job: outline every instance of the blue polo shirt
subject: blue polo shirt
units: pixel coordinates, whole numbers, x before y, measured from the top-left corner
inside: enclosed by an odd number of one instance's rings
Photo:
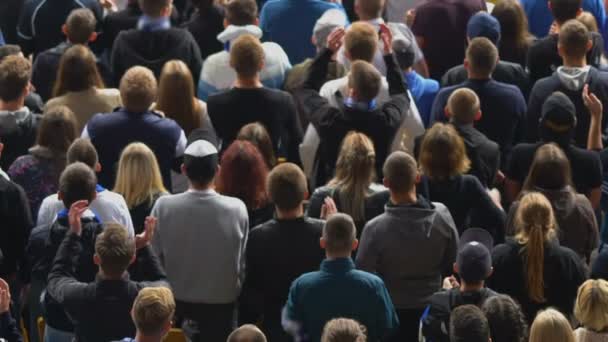
[[[539,38],[547,36],[551,25],[554,19],[552,14],[548,7],[548,0],[520,0],[528,19],[530,33]],[[600,32],[605,38],[605,27],[606,15],[603,0],[582,0],[582,6],[583,10],[592,13],[596,19]]]
[[[350,257],[322,261],[320,271],[308,273],[301,276],[292,283],[284,313],[285,322],[290,326],[299,325],[299,335],[306,341],[319,341],[325,324],[333,318],[349,318],[354,319],[367,327],[369,341],[378,341],[398,327],[399,323],[393,304],[383,281],[375,275],[355,269],[355,265]]]

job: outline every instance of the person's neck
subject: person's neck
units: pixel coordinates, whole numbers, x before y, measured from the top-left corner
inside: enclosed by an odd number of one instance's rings
[[[376,20],[382,18],[379,16],[371,16],[364,14],[358,14],[360,21],[369,21]]]
[[[458,120],[454,118],[451,121],[451,122],[454,126],[461,127],[470,127],[474,125],[474,121],[467,122],[465,121]]]
[[[238,78],[238,76],[234,86],[237,88],[252,89],[256,88],[260,88],[264,87],[260,80],[259,76],[257,76],[253,78]]]
[[[390,191],[390,200],[392,204],[397,205],[406,205],[415,204],[417,201],[417,197],[415,187],[414,190],[410,191],[406,193],[396,193],[392,191]]]
[[[339,253],[331,253],[326,250],[326,259],[331,261],[333,260],[342,259],[351,258],[351,252]]]
[[[484,288],[485,284],[483,281],[479,283],[475,284],[468,284],[463,280],[461,280],[461,284],[460,289],[461,292],[471,292],[478,291]]]
[[[469,71],[468,74],[468,79],[471,80],[487,80],[491,79],[491,75],[484,74],[480,74]]]
[[[148,336],[141,334],[138,330],[135,339],[136,342],[160,342],[163,340],[162,336]]]
[[[25,99],[26,98],[22,97],[18,99],[13,101],[6,101],[0,100],[0,110],[9,111],[13,112],[22,109],[24,106]]]
[[[582,68],[587,66],[586,56],[584,56],[580,58],[563,58],[563,66],[568,67],[575,68],[573,67]]]
[[[278,219],[286,220],[295,219],[299,218],[304,216],[304,210],[302,205],[301,205],[296,208],[291,210],[282,210],[277,208],[276,211],[276,215]]]
[[[214,186],[213,182],[209,184],[203,185],[197,184],[190,182],[189,189],[195,191],[206,191],[211,190],[215,187]]]
[[[124,272],[119,275],[110,275],[104,272],[102,268],[100,266],[98,274],[100,279],[107,280],[119,280],[123,279],[124,273]]]

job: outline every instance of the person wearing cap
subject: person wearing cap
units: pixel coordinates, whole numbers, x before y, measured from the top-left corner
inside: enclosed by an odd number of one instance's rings
[[[356,261],[357,267],[362,270],[378,274],[385,282],[395,305],[400,323],[400,330],[390,341],[416,341],[418,334],[418,322],[432,294],[441,288],[442,274],[449,274],[455,260],[458,241],[458,233],[449,211],[443,204],[431,202],[416,194],[416,185],[420,180],[416,162],[409,154],[399,151],[391,154],[384,164],[384,185],[389,189],[390,199],[385,208],[385,213],[368,222],[363,231]]]
[[[500,24],[495,17],[485,12],[480,12],[471,17],[467,25],[467,40],[468,42],[477,37],[484,37],[489,39],[495,46],[499,46],[501,35],[501,29]],[[516,63],[512,63],[507,61],[499,60],[496,65],[495,69],[491,76],[496,81],[513,85],[518,87],[521,91],[526,99],[530,90],[529,77],[522,66]],[[459,84],[467,80],[468,76],[467,71],[464,65],[459,65],[448,70],[441,79],[441,83],[442,87],[447,87]]]
[[[485,281],[492,273],[491,251],[493,247],[493,238],[486,230],[477,228],[468,228],[460,238],[457,257],[453,267],[454,274],[458,275],[459,280],[452,276],[445,279],[441,290],[431,296],[429,303],[421,319],[421,337],[423,341],[449,342],[448,329],[451,311],[462,305],[473,305],[481,307],[485,300],[499,294],[485,287]]]
[[[189,189],[186,193],[164,196],[158,199],[151,214],[158,219],[157,230],[153,241],[153,245],[168,273],[168,279],[174,293],[177,306],[175,316],[194,322],[199,328],[193,327],[191,339],[195,341],[225,341],[233,326],[233,314],[236,302],[244,276],[245,267],[245,244],[248,236],[249,222],[246,206],[241,200],[221,195],[214,191],[214,180],[219,169],[217,149],[209,141],[197,140],[190,144],[185,151],[182,171],[189,180]]]

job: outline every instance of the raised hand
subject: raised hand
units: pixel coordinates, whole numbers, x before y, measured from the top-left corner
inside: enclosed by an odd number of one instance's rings
[[[83,213],[89,209],[88,204],[90,203],[86,200],[81,200],[72,204],[69,210],[68,216],[70,228],[71,232],[79,236],[81,235],[82,231],[81,216],[82,218]]]
[[[589,110],[592,116],[598,117],[602,115],[603,111],[603,104],[593,93],[589,92],[589,87],[587,83],[583,89],[582,97],[585,105]]]
[[[342,45],[343,45],[343,41],[345,34],[345,29],[341,27],[335,29],[331,32],[327,38],[327,48],[334,53],[338,52]]]
[[[146,247],[151,243],[156,228],[157,222],[157,218],[149,216],[145,220],[145,227],[143,232],[135,237],[136,249],[140,249]]]
[[[337,213],[338,211],[336,205],[334,201],[331,197],[326,197],[324,200],[324,204],[322,205],[320,217],[321,219],[326,220],[332,215]]]
[[[384,46],[383,51],[384,55],[388,55],[392,53],[393,52],[392,47],[393,36],[392,33],[389,28],[386,24],[380,24],[380,37],[382,41]]]

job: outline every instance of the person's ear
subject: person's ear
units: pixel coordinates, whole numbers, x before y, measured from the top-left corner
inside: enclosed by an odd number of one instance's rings
[[[168,6],[164,7],[162,11],[161,12],[161,16],[164,17],[170,17],[172,13],[172,6],[170,3]]]
[[[228,28],[226,27],[230,26],[230,22],[225,18],[224,17],[223,24],[224,28]]]
[[[479,121],[482,117],[482,112],[480,109],[476,114],[474,118],[475,121]]]
[[[577,10],[576,17],[578,17],[583,13],[583,9],[581,8],[580,8]]]
[[[347,49],[343,49],[343,53],[346,60],[350,62],[351,60],[351,56]]]
[[[387,179],[385,177],[384,179],[383,177],[382,182],[384,186],[384,187],[389,188],[389,183]]]
[[[136,253],[134,253],[129,263],[129,265],[132,265],[136,260]]]
[[[66,36],[68,35],[68,31],[67,26],[66,24],[63,24],[61,28],[62,33]]]
[[[57,194],[58,200],[63,201],[64,197],[64,196],[62,191],[58,191]]]
[[[95,200],[97,197],[97,192],[95,191],[92,195],[91,202]]]
[[[326,249],[326,242],[324,238],[322,236],[320,239],[320,244],[319,242],[321,249]]]
[[[447,119],[450,119],[452,115],[451,114],[447,105],[444,108],[444,114]]]
[[[313,46],[317,46],[317,41],[315,36],[313,35],[311,38],[311,42]]]
[[[88,42],[91,43],[96,41],[98,37],[98,33],[97,32],[93,32],[89,37]]]
[[[172,327],[172,323],[171,319],[168,319],[163,325],[163,335],[165,335],[170,331]]]
[[[548,7],[551,12],[552,10],[552,6],[551,1],[548,1],[547,3],[547,7]]]
[[[558,54],[562,59],[565,56],[564,51],[564,50],[563,46],[559,43],[558,42],[557,49]]]
[[[261,61],[259,66],[258,69],[260,72],[264,69],[265,65],[265,61],[263,58],[262,61]]]
[[[307,198],[308,200],[310,195],[309,191],[305,191],[304,193],[304,197],[305,201]]]
[[[93,261],[95,265],[100,266],[101,264],[101,259],[97,253],[95,253],[93,257]]]
[[[488,273],[487,278],[491,277],[494,271],[494,269],[495,268],[491,267],[489,272]]]
[[[453,270],[454,274],[458,274],[459,273],[458,266],[456,262],[454,262],[453,265]]]
[[[257,26],[259,26],[260,21],[259,18],[256,17],[255,22],[254,20],[254,25]]]
[[[470,67],[469,61],[465,58],[463,62],[463,64],[464,68],[468,71]]]
[[[415,180],[415,183],[416,185],[420,183],[421,182],[421,178],[422,178],[420,173],[418,172],[417,172]]]
[[[102,171],[102,165],[98,162],[95,165],[94,170],[97,174],[98,173]]]
[[[4,144],[2,143],[0,143],[0,154],[1,156],[4,146]]]
[[[359,240],[357,239],[356,238],[353,242],[351,250],[354,251],[356,251],[359,245]]]
[[[592,40],[588,40],[587,44],[586,49],[587,52],[591,50],[593,46],[593,44]]]

